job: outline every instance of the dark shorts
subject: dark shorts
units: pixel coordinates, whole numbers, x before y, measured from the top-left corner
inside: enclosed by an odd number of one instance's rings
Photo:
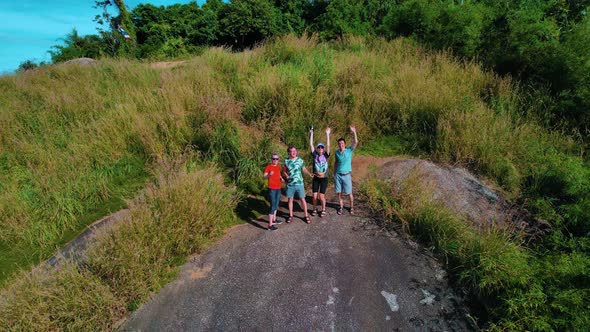
[[[321,194],[325,194],[328,184],[328,179],[327,177],[321,178],[314,177],[312,181],[312,192],[315,193],[320,192]]]

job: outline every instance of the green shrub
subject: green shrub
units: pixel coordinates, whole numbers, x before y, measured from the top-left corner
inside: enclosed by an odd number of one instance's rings
[[[212,169],[198,169],[189,173],[183,170],[176,174],[163,174],[157,186],[150,187],[130,208],[130,216],[128,221],[122,223],[112,232],[107,233],[90,252],[87,265],[89,270],[105,279],[116,294],[128,303],[144,301],[150,293],[160,288],[175,274],[177,265],[187,256],[200,250],[211,239],[221,234],[225,227],[234,222],[235,191],[223,185],[223,178]]]

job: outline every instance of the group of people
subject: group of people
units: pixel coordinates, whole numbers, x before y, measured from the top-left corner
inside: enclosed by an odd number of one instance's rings
[[[268,185],[270,205],[270,210],[268,216],[268,230],[277,230],[276,225],[283,223],[276,218],[281,195],[282,182],[286,182],[286,196],[288,200],[288,206],[289,216],[285,222],[289,223],[293,221],[293,200],[297,197],[304,212],[304,221],[309,224],[312,220],[308,214],[304,185],[303,173],[312,178],[312,205],[311,216],[325,217],[327,213],[325,195],[328,184],[328,161],[331,155],[330,150],[330,128],[326,128],[326,145],[321,142],[314,146],[314,131],[312,126],[309,132],[309,145],[313,162],[312,173],[307,169],[303,159],[298,156],[297,148],[291,145],[287,150],[288,155],[282,167],[279,162],[280,158],[276,152],[271,155],[271,162],[264,170],[263,178],[268,180]],[[335,191],[338,195],[339,203],[337,214],[342,215],[344,211],[344,196],[349,196],[350,205],[350,214],[354,214],[354,199],[352,191],[352,156],[358,142],[356,127],[351,124],[350,129],[353,134],[353,143],[347,147],[345,139],[340,137],[337,141],[339,147],[335,153],[335,164],[334,173]],[[316,209],[319,205],[321,210]]]

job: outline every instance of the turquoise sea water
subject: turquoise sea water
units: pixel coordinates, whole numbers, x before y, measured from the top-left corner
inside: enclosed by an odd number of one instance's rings
[[[31,0],[0,0],[0,75],[12,72],[18,68],[19,64],[26,60],[50,62],[51,58],[47,51],[54,45],[61,44],[60,40],[75,27],[80,35],[92,34],[96,33],[96,25],[92,20],[101,11],[92,7],[96,4],[94,0],[55,0],[51,1]],[[166,6],[178,3],[189,3],[189,0],[129,0],[125,2],[129,8],[133,8],[140,3],[150,3],[157,6]],[[196,2],[202,4],[205,0],[201,0]]]

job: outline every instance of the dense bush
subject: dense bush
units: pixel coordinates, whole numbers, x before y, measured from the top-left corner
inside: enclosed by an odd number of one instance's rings
[[[401,2],[390,10],[379,29],[387,37],[410,36],[438,49],[449,49],[458,56],[481,61],[501,74],[509,73],[530,83],[538,90],[548,86],[556,101],[548,106],[553,118],[551,126],[559,127],[564,119],[569,127],[576,128],[587,134],[590,127],[588,120],[589,105],[586,96],[589,88],[587,75],[590,52],[587,33],[590,19],[587,15],[590,2],[584,1],[575,3],[535,0],[528,0],[506,3],[465,1],[458,4],[451,2],[444,3],[428,0],[409,0]]]

